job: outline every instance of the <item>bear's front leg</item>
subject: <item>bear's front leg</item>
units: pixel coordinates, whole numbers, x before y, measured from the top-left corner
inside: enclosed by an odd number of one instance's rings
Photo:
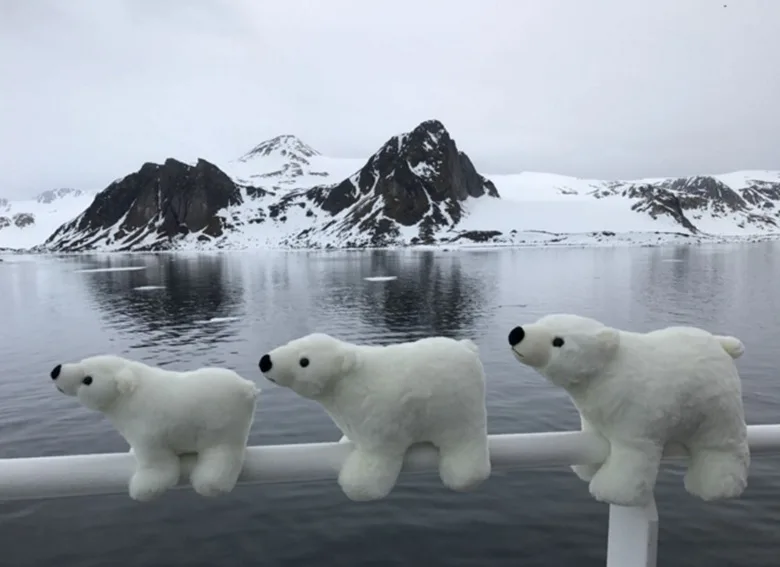
[[[404,453],[376,448],[369,450],[357,446],[346,458],[339,475],[338,482],[346,496],[352,501],[367,501],[380,499],[386,497],[394,487],[403,465]]]
[[[641,506],[649,502],[652,496],[662,455],[662,447],[650,440],[610,440],[610,454],[590,482],[589,490],[592,496],[597,500],[611,504],[626,506]]]
[[[159,496],[169,489],[177,485],[180,478],[180,459],[175,453],[160,447],[152,447],[136,446],[131,448],[132,453],[135,457],[137,465],[129,484],[129,494],[132,499],[142,502],[149,501]]]
[[[206,497],[214,497],[231,492],[235,485],[242,470],[245,457],[245,446],[241,445],[236,446],[227,444],[208,448],[199,452],[196,462],[190,475],[190,481],[194,490],[199,494]]]
[[[570,467],[575,474],[582,480],[589,483],[604,463],[599,463],[597,464],[573,465]],[[580,413],[581,427],[581,431],[593,434],[596,434],[604,438],[584,417]]]

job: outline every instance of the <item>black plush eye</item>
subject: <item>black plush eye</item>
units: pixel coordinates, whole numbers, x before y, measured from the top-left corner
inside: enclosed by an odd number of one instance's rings
[[[309,364],[309,359],[305,357],[304,357],[300,359],[299,363],[301,367],[307,367]]]
[[[83,377],[82,383],[85,385],[89,385],[91,384],[93,380],[92,377],[88,376],[87,375],[84,379]]]
[[[552,342],[552,346],[560,348],[564,345],[564,339],[560,337],[555,337]]]

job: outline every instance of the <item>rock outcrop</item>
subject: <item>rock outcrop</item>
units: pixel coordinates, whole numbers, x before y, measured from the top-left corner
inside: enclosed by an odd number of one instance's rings
[[[65,197],[77,197],[83,194],[82,190],[71,188],[59,188],[45,191],[36,196],[36,202],[43,204],[49,204]]]
[[[46,249],[75,251],[92,249],[96,246],[122,250],[156,250],[170,248],[177,237],[197,232],[207,238],[220,236],[223,232],[223,219],[216,214],[227,206],[241,202],[240,189],[227,174],[206,160],[199,159],[194,166],[172,159],[167,159],[164,164],[146,163],[137,171],[113,183],[97,195],[90,206],[74,220],[60,227],[49,237],[44,245]]]
[[[0,216],[0,229],[12,226],[12,225],[20,228],[24,228],[35,224],[35,218],[33,214],[29,213],[16,213],[11,216]]]
[[[17,213],[12,216],[13,224],[19,228],[24,228],[35,224],[35,216],[31,213]]]

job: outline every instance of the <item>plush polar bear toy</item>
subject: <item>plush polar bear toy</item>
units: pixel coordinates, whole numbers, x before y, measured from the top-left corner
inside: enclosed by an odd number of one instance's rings
[[[458,491],[470,490],[489,477],[491,470],[488,446],[485,401],[485,378],[477,347],[472,341],[437,337],[386,346],[354,345],[319,332],[292,341],[265,354],[259,361],[259,368],[266,378],[320,404],[344,434],[341,442],[352,441],[355,447],[342,465],[338,481],[347,497],[357,502],[384,498],[392,489],[402,468],[406,451],[414,443],[429,442],[439,448],[439,477],[448,488]]]
[[[688,492],[706,501],[739,496],[746,487],[750,458],[741,392],[741,381],[734,362],[745,350],[738,338],[715,335],[694,327],[670,327],[646,333],[629,332],[611,328],[593,319],[569,314],[553,314],[511,330],[508,338],[513,353],[518,361],[533,368],[553,384],[566,390],[580,414],[583,431],[597,432],[610,443],[610,454],[603,464],[571,467],[580,478],[590,482],[589,491],[597,500],[620,505],[643,505],[651,499],[664,447],[668,443],[683,444],[692,456],[683,482]]]
[[[129,495],[137,501],[150,501],[177,484],[181,475],[180,455],[196,453],[198,457],[189,477],[195,491],[204,496],[216,496],[233,490],[243,466],[246,444],[253,419],[256,400],[260,392],[254,383],[229,370],[220,368],[205,368],[184,372],[166,370],[112,355],[99,355],[73,363],[58,364],[49,374],[60,393],[75,397],[86,407],[103,413],[130,445],[138,465],[129,483]]]

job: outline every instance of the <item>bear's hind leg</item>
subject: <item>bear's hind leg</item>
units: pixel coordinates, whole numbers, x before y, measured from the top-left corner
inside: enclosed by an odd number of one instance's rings
[[[338,482],[346,496],[353,501],[367,501],[381,499],[388,495],[394,486],[402,468],[405,452],[378,447],[370,451],[356,446],[345,459],[338,478]]]
[[[199,494],[206,497],[214,497],[231,492],[235,486],[242,469],[245,457],[245,447],[241,445],[231,445],[227,444],[207,448],[199,452],[196,462],[190,475],[190,481],[194,490]]]
[[[439,474],[443,484],[452,490],[461,492],[470,490],[477,487],[491,475],[491,465],[487,438],[480,437],[455,444],[439,445]]]
[[[747,485],[748,472],[750,461],[748,446],[745,444],[731,450],[716,450],[708,448],[698,448],[694,446],[691,451],[691,459],[684,478],[684,486],[689,493],[700,498],[705,501],[709,501],[736,497],[741,495]]]
[[[590,482],[589,491],[596,500],[623,506],[640,506],[646,504],[652,496],[662,455],[662,447],[649,440],[610,440],[610,453],[606,460]]]
[[[152,500],[171,488],[177,485],[180,477],[180,459],[176,454],[166,449],[141,447],[130,448],[136,459],[137,465],[129,484],[129,494],[134,500],[144,502]]]

